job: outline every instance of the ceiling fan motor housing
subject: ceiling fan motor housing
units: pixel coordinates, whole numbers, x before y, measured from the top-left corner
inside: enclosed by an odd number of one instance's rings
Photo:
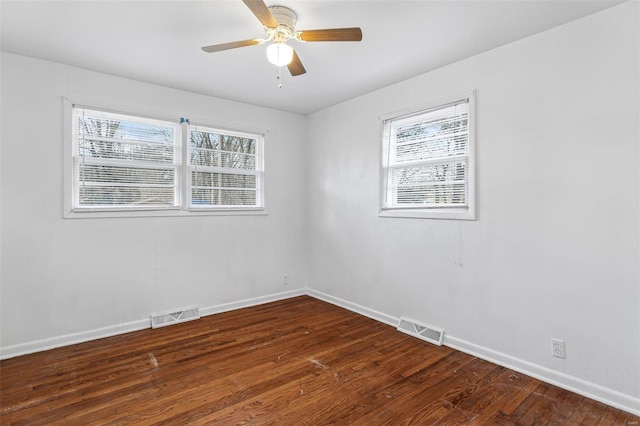
[[[278,23],[280,32],[284,33],[286,39],[290,38],[295,32],[295,27],[297,19],[297,16],[294,11],[286,7],[280,6],[270,6],[269,9],[271,13]]]

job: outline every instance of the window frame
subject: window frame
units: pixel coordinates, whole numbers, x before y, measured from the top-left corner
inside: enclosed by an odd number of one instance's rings
[[[74,104],[72,111],[72,123],[75,124],[84,110],[90,111],[92,117],[111,119],[120,119],[133,123],[169,128],[173,130],[173,140],[171,146],[173,153],[173,162],[164,162],[149,160],[125,160],[114,158],[100,158],[86,157],[78,155],[80,138],[77,126],[72,125],[72,138],[71,143],[73,167],[72,202],[73,209],[77,212],[100,211],[120,211],[167,210],[180,208],[180,189],[181,185],[180,170],[182,156],[180,144],[180,135],[181,131],[180,124],[175,121],[153,119],[131,114],[117,113],[95,108],[82,107]],[[137,205],[89,205],[83,206],[79,205],[80,187],[84,184],[80,183],[80,165],[88,164],[89,165],[121,167],[136,169],[172,169],[174,176],[172,185],[173,191],[173,201],[171,205],[147,205],[143,204]],[[153,143],[145,142],[135,143],[138,144],[154,145]],[[105,140],[114,138],[105,138]]]
[[[186,180],[183,187],[184,191],[184,204],[190,211],[195,212],[211,210],[220,211],[250,211],[264,209],[264,135],[258,133],[246,132],[241,132],[207,125],[195,124],[190,124],[186,126],[186,137],[182,138],[186,146],[184,150],[186,155],[183,175]],[[242,206],[226,205],[222,206],[202,205],[194,205],[192,202],[192,181],[191,174],[198,166],[194,167],[189,160],[191,156],[191,147],[189,134],[192,130],[197,131],[205,130],[210,133],[210,132],[243,138],[256,139],[255,156],[255,170],[245,173],[226,171],[240,175],[253,175],[256,179],[256,206]],[[213,170],[218,168],[210,167],[206,167]]]
[[[476,199],[475,188],[476,158],[475,154],[476,148],[475,125],[476,118],[475,97],[475,89],[459,94],[441,98],[422,104],[389,113],[379,117],[380,130],[379,159],[379,217],[414,218],[463,220],[476,220]],[[430,110],[436,110],[465,100],[468,101],[469,116],[468,121],[468,167],[467,174],[468,180],[467,187],[468,207],[390,207],[385,205],[386,199],[388,173],[385,166],[385,148],[387,144],[385,132],[385,122],[392,120],[402,120],[421,113],[426,113]]]
[[[264,146],[267,130],[243,130],[233,129],[234,126],[225,126],[206,124],[190,124],[189,120],[177,119],[174,114],[133,107],[129,105],[112,104],[90,100],[63,98],[63,202],[62,218],[106,218],[129,217],[155,217],[261,215],[267,215],[265,201]],[[154,121],[163,121],[178,124],[178,160],[174,162],[177,172],[176,179],[178,180],[176,197],[178,201],[178,206],[103,207],[75,207],[75,168],[74,113],[74,108],[82,108]],[[244,135],[257,138],[256,155],[261,154],[255,168],[260,167],[261,181],[260,201],[257,200],[257,206],[212,206],[189,208],[191,186],[188,159],[188,130],[189,126],[198,126],[216,130],[225,134]]]

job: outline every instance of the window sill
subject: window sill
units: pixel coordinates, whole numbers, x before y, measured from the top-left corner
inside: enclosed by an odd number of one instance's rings
[[[465,209],[466,210],[441,210],[433,211],[435,210],[401,209],[396,210],[382,210],[378,216],[388,218],[407,218],[430,219],[461,220],[476,220],[475,213],[476,212]]]
[[[97,210],[75,211],[64,212],[63,217],[66,219],[83,219],[106,218],[125,218],[148,217],[187,217],[210,216],[255,216],[268,215],[268,211],[264,209],[253,209],[249,210],[233,209],[207,210],[197,210],[185,211],[176,209],[174,210],[125,210],[113,211]]]

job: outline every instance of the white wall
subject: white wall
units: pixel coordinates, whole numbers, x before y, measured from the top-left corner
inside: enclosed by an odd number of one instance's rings
[[[639,173],[639,60],[638,2],[629,2],[575,22],[499,48],[310,115],[309,126],[310,287],[339,302],[383,319],[407,316],[445,329],[449,344],[640,412]],[[379,115],[477,88],[477,179],[478,221],[378,218]],[[566,340],[567,358],[562,360],[551,356],[550,337]]]
[[[93,336],[147,325],[150,313],[191,305],[214,307],[247,299],[258,300],[282,292],[305,288],[307,284],[305,209],[303,200],[305,189],[305,145],[306,117],[184,92],[9,54],[2,54],[2,209],[1,344],[6,355]],[[266,201],[269,214],[264,216],[228,216],[89,219],[62,219],[63,136],[62,96],[126,105],[171,117],[186,117],[214,125],[266,130]],[[283,287],[282,273],[289,273],[289,286]]]
[[[141,326],[151,313],[178,306],[231,307],[279,296],[283,290],[311,293],[391,322],[403,314],[446,329],[446,343],[640,413],[639,166],[638,2],[628,2],[584,19],[477,56],[313,114],[309,118],[127,80],[9,54],[2,54],[1,233],[2,237],[0,337],[3,355],[60,343]],[[165,218],[62,219],[62,95],[145,108],[178,117],[204,118],[214,125],[267,129],[267,216]],[[378,218],[379,115],[470,89],[477,89],[478,221]],[[567,341],[567,360],[550,357],[550,336]],[[282,273],[289,273],[291,285],[282,287]]]

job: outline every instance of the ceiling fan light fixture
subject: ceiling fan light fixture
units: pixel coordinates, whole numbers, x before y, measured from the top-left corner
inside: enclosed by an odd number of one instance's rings
[[[284,43],[273,43],[267,47],[267,57],[269,61],[273,64],[277,66],[284,66],[290,64],[293,58],[293,48],[288,45]]]

